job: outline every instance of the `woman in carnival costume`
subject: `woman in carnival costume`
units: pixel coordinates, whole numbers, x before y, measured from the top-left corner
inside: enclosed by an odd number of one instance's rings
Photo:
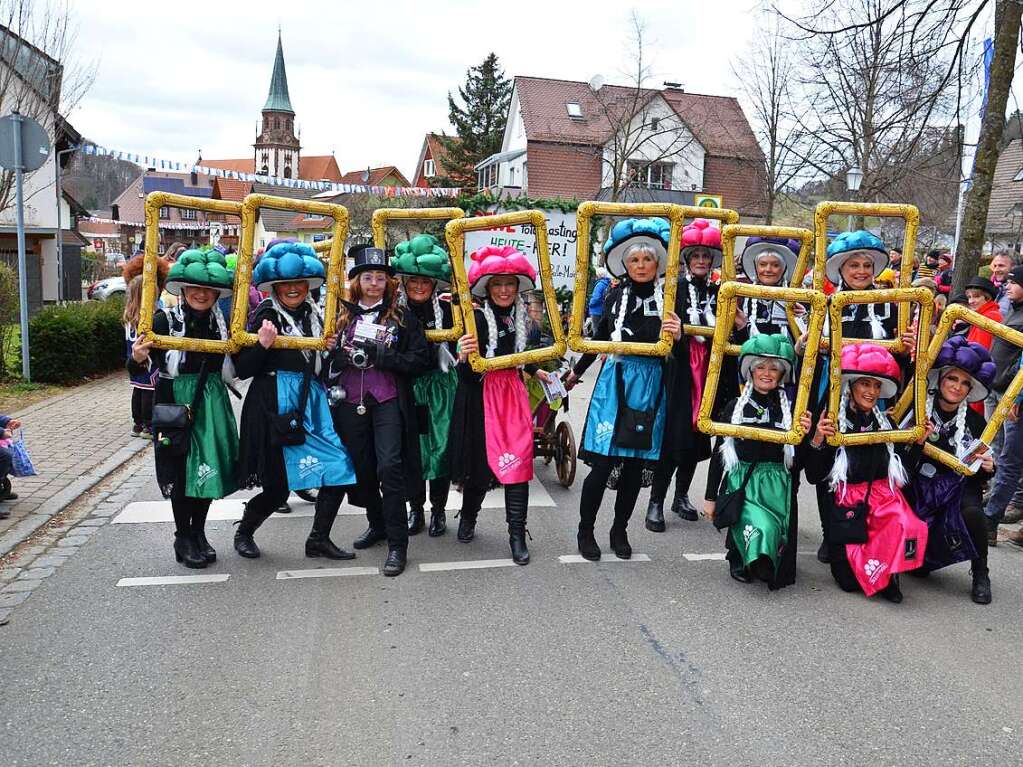
[[[666,419],[666,383],[671,377],[666,371],[683,352],[681,320],[674,312],[663,322],[663,276],[666,270],[670,225],[665,219],[625,219],[615,224],[604,246],[606,268],[621,282],[609,292],[602,317],[593,338],[602,341],[656,343],[663,329],[669,331],[675,342],[667,361],[651,356],[610,354],[601,368],[589,405],[579,457],[592,467],[582,487],[577,543],[581,555],[588,560],[599,560],[602,554],[594,536],[594,524],[612,471],[619,469],[614,515],[609,537],[610,547],[618,558],[629,559],[633,553],[626,531],[641,488],[644,468],[659,460]],[[565,381],[567,389],[575,385],[597,357],[593,354],[583,355]]]
[[[828,492],[824,494],[826,519],[854,519],[866,507],[866,543],[837,543],[833,534],[828,542],[832,576],[844,591],[862,590],[868,597],[880,591],[887,600],[897,603],[903,601],[897,574],[921,567],[928,540],[928,526],[912,511],[901,489],[908,481],[902,453],[907,453],[906,462],[912,465],[919,445],[897,450],[893,443],[831,447],[824,440],[836,433],[836,423],[829,414],[823,414],[818,422],[807,460],[807,474],[811,482],[827,484]],[[844,433],[888,430],[894,428],[878,402],[895,400],[901,370],[893,356],[883,347],[869,343],[848,344],[842,351],[842,385],[837,427]]]
[[[787,287],[793,275],[800,246],[798,240],[760,237],[748,237],[742,256],[742,268],[752,284],[770,287]],[[763,334],[779,334],[791,339],[791,334],[785,302],[755,298],[743,298],[740,302],[741,315],[737,316],[737,340],[742,341]]]
[[[421,473],[419,435],[412,384],[414,378],[429,368],[431,358],[422,327],[414,313],[399,305],[399,283],[384,251],[371,245],[356,245],[349,249],[349,293],[338,322],[338,344],[329,356],[324,376],[330,388],[334,426],[354,460],[358,486],[349,490],[352,502],[366,508],[368,528],[353,544],[356,549],[368,548],[385,539],[389,549],[383,568],[384,576],[397,576],[406,569],[408,536],[405,508],[407,494],[418,487]],[[333,519],[342,499],[337,495],[319,496],[316,510]]]
[[[730,527],[726,539],[727,558],[731,577],[746,584],[756,578],[767,583],[772,590],[795,583],[798,521],[795,487],[792,477],[796,447],[729,437],[719,440],[708,474],[705,510],[708,517],[713,518],[719,493],[744,492],[744,502],[736,524]],[[791,341],[781,334],[756,336],[743,343],[739,360],[740,376],[745,385],[741,396],[727,404],[721,417],[730,424],[789,431],[793,415],[784,384],[791,380],[796,360]],[[810,411],[799,415],[799,422],[805,433],[809,433],[812,421]]]
[[[711,439],[695,428],[709,363],[711,339],[700,336],[686,336],[681,341],[679,361],[688,359],[688,371],[683,364],[672,367],[673,376],[668,382],[668,416],[660,457],[654,473],[644,527],[653,532],[663,532],[666,528],[663,505],[671,479],[675,473],[675,491],[671,510],[684,520],[697,521],[698,515],[687,494],[698,463],[711,457]],[[697,219],[683,229],[681,257],[687,273],[679,281],[676,303],[687,324],[713,328],[716,323],[717,294],[718,286],[711,281],[711,273],[721,265],[722,258],[720,229],[704,219]],[[727,402],[738,394],[734,360],[725,359],[720,376],[716,404]]]
[[[971,599],[978,604],[991,603],[991,587],[988,573],[986,521],[983,511],[983,486],[994,476],[994,457],[989,448],[973,459],[979,461],[976,474],[966,477],[924,456],[918,466],[913,468],[907,494],[917,515],[927,523],[929,530],[921,575],[959,562],[970,561],[972,573]],[[934,429],[928,438],[932,446],[965,460],[986,427],[985,419],[969,405],[985,400],[995,374],[995,365],[985,347],[956,335],[943,344],[928,376],[927,416]]]
[[[174,550],[177,561],[190,568],[205,568],[216,560],[216,553],[208,541],[204,528],[211,501],[232,494],[237,488],[236,474],[238,455],[237,427],[225,383],[234,377],[231,359],[221,354],[161,350],[137,336],[127,365],[132,375],[147,373],[151,368],[159,371],[154,403],[192,406],[191,427],[183,434],[188,447],[171,444],[170,436],[156,432],[154,446],[157,479],[163,496],[171,500],[175,526]],[[183,252],[168,274],[165,290],[181,299],[173,308],[158,310],[153,319],[153,333],[167,336],[226,341],[230,332],[216,301],[232,291],[233,277],[219,252],[192,250]]]
[[[443,535],[446,529],[446,508],[451,483],[450,476],[448,446],[451,420],[458,375],[449,344],[430,344],[430,369],[415,379],[413,387],[417,411],[421,413],[419,441],[423,472],[409,498],[408,531],[411,536],[420,533],[425,523],[425,506],[428,496],[431,504],[431,514],[428,533],[432,538]],[[422,234],[396,246],[391,263],[401,277],[407,306],[426,330],[450,329],[453,325],[451,302],[439,300],[440,291],[451,289],[451,268],[449,258],[434,236]]]
[[[325,284],[324,266],[310,246],[300,243],[279,243],[267,249],[253,270],[252,283],[269,297],[260,303],[248,322],[249,331],[258,334],[258,343],[240,350],[234,362],[240,378],[253,378],[246,395],[241,417],[239,476],[243,487],[261,486],[262,491],[248,501],[234,537],[235,550],[245,558],[258,558],[261,553],[252,536],[262,523],[287,500],[290,490],[319,489],[317,507],[311,531],[305,545],[306,556],[350,560],[354,555],[335,546],[329,538],[337,507],[325,502],[332,497],[342,498],[346,488],[356,482],[353,463],[333,427],[326,392],[319,378],[324,368],[324,355],[315,351],[271,348],[279,335],[301,338],[321,338],[324,319],[309,292]],[[327,349],[333,349],[336,339],[327,339]]]
[[[134,372],[129,374],[129,382],[132,389],[131,407],[133,422],[132,436],[150,437],[150,423],[156,386],[159,375],[159,369],[152,365],[147,369],[136,366]],[[125,331],[127,357],[131,357],[133,346],[138,337],[137,330],[142,298],[142,275],[144,264],[144,256],[140,254],[125,262],[122,267],[122,273],[126,286],[126,299],[122,319]],[[156,259],[157,297],[164,291],[166,281],[171,265],[166,259]]]
[[[467,543],[474,538],[477,519],[485,494],[493,487],[503,484],[509,540],[513,561],[520,565],[529,564],[530,556],[526,543],[526,529],[529,483],[533,476],[533,431],[527,391],[518,368],[496,370],[480,375],[473,372],[467,361],[470,352],[477,352],[487,359],[525,351],[527,342],[527,311],[522,294],[535,289],[537,273],[524,254],[511,246],[487,246],[472,253],[468,279],[473,295],[481,300],[483,308],[474,310],[479,339],[467,333],[459,341],[459,376],[451,427],[450,460],[452,481],[462,486],[463,502],[459,520],[458,540]],[[525,365],[525,371],[546,381],[551,375],[534,365]]]

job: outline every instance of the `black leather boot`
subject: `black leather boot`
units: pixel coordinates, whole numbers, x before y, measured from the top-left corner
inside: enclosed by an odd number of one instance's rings
[[[627,519],[622,524],[617,518],[610,531],[609,540],[610,546],[615,556],[621,559],[630,559],[632,555],[632,548],[627,535]]]
[[[337,514],[337,507],[331,501],[331,496],[322,492],[318,495],[311,532],[305,543],[305,556],[312,558],[323,557],[334,560],[350,560],[355,558],[355,554],[337,547],[330,539],[329,535]]]
[[[195,532],[195,538],[198,551],[204,557],[208,564],[214,563],[217,557],[215,549],[211,545],[208,540],[204,530],[199,530]]]
[[[382,541],[387,540],[386,532],[382,529],[376,529],[370,525],[353,543],[353,547],[358,550],[369,548]]]
[[[581,525],[577,534],[577,544],[580,555],[585,559],[591,561],[600,561],[602,553],[594,536],[594,531],[592,526],[585,528]]]
[[[408,513],[408,535],[416,535],[420,533],[424,527],[425,519],[424,509],[422,505],[415,504],[411,504]]]
[[[247,558],[259,558],[261,553],[253,538],[254,533],[265,520],[273,513],[273,508],[265,512],[247,502],[242,518],[237,524],[237,529],[234,536],[234,547],[238,554]]]
[[[175,532],[174,548],[176,561],[185,565],[186,567],[194,569],[201,569],[208,566],[208,562],[197,547],[194,536]]]
[[[816,556],[819,563],[826,564],[830,564],[830,555],[827,541],[825,539],[819,547]]]
[[[478,514],[481,508],[485,492],[480,492],[463,487],[463,505],[458,515],[459,521],[457,538],[460,542],[467,543],[474,539]]]
[[[393,577],[400,575],[405,569],[407,561],[407,553],[404,548],[394,547],[390,547],[382,570],[384,576]]]
[[[651,497],[649,501],[648,506],[645,523],[646,529],[652,532],[664,532],[666,528],[663,509],[663,500],[659,501]]]
[[[443,508],[439,509],[435,508],[431,512],[431,517],[428,529],[428,535],[431,537],[438,537],[444,534],[446,530],[446,514]]]
[[[992,595],[990,579],[986,567],[983,571],[979,570],[972,571],[972,581],[971,598],[973,602],[984,605],[992,603]]]
[[[526,525],[528,505],[528,486],[524,483],[520,486],[506,487],[506,517],[509,535],[509,542],[513,561],[518,565],[527,565],[531,560],[526,541],[527,532]]]
[[[696,509],[689,500],[688,491],[682,492],[676,483],[675,492],[672,507],[672,511],[681,518],[688,521],[697,521],[699,517]]]
[[[730,577],[739,582],[747,584],[751,583],[753,579],[747,569],[741,561],[736,561],[728,560]]]

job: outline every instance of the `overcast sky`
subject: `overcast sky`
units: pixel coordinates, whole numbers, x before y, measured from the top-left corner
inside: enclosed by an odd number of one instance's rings
[[[270,81],[279,23],[281,27],[291,100],[301,128],[303,154],[335,153],[342,171],[393,164],[410,178],[425,131],[450,130],[446,96],[464,81],[465,70],[495,51],[507,74],[586,80],[599,73],[610,83],[627,83],[629,5],[615,2],[487,2],[379,0],[372,2],[256,2],[180,0],[172,4],[116,0],[78,0],[73,9],[79,29],[78,55],[98,66],[96,81],[70,119],[86,137],[104,146],[191,162],[200,148],[205,158],[248,157]],[[645,1],[635,6],[645,22],[654,83],[677,80],[692,92],[739,96],[730,63],[753,43],[755,0]]]

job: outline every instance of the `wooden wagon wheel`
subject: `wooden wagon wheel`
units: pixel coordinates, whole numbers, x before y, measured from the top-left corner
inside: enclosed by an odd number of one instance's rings
[[[567,488],[572,485],[576,472],[576,466],[577,458],[575,437],[572,429],[568,422],[564,421],[558,424],[555,434],[556,439],[555,448],[557,455],[556,469],[560,484]]]

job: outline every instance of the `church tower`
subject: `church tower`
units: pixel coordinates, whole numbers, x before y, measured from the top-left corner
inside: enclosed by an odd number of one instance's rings
[[[290,101],[280,31],[279,32],[275,61],[267,100],[262,110],[262,127],[254,145],[255,173],[286,178],[298,178],[301,145],[295,134],[295,114]]]

